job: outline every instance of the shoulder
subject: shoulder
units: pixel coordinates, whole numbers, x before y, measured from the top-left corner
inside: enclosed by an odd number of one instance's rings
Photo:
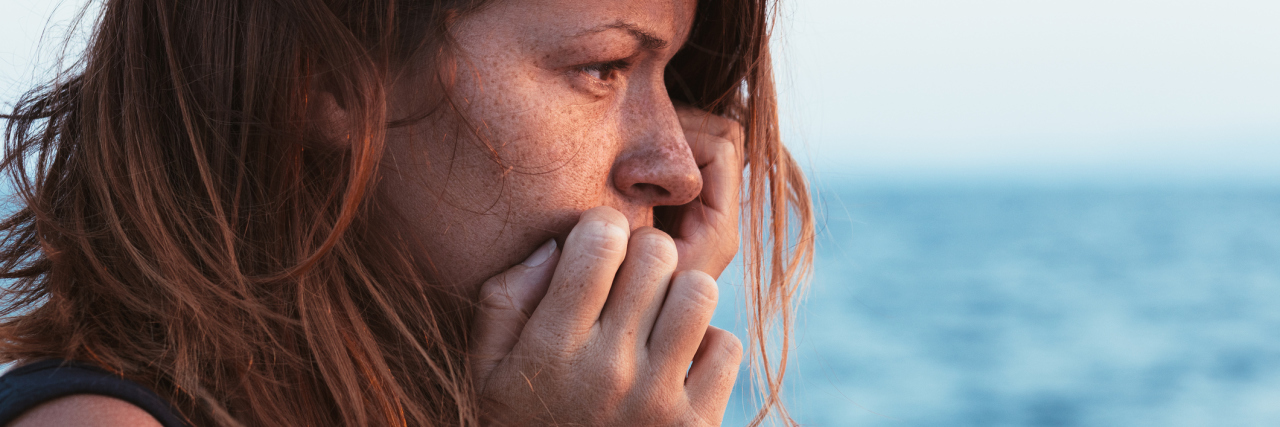
[[[151,427],[161,427],[160,423],[147,412],[137,406],[116,398],[96,395],[73,395],[63,397],[46,402],[31,409],[6,426],[11,427],[39,427],[54,426],[77,427],[123,427],[128,426]]]
[[[169,403],[148,388],[121,376],[84,363],[54,359],[49,359],[19,366],[0,376],[0,426],[136,426],[159,427],[163,426],[176,427],[188,425]]]

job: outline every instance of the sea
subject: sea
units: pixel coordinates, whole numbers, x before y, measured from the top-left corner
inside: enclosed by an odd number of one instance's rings
[[[1255,185],[1163,186],[1026,186],[933,184],[929,185],[829,185],[818,189],[819,235],[813,280],[799,318],[783,395],[793,418],[804,426],[1108,427],[1280,426],[1280,186]],[[731,271],[721,278],[722,300],[713,323],[742,334],[740,282]],[[724,426],[745,426],[753,412],[745,369],[727,410]]]
[[[1280,427],[1280,185],[1142,186],[1013,186],[992,184],[822,185],[816,190],[819,228],[813,279],[801,307],[782,397],[795,421],[806,426],[921,427]],[[740,270],[733,265],[720,279],[721,299],[713,324],[744,336]],[[725,426],[746,426],[755,412],[747,371],[743,369],[723,420]]]

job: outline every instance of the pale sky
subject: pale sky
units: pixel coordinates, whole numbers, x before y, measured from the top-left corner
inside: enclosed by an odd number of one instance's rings
[[[1017,179],[1024,178],[1257,181],[1280,183],[1280,0],[804,0],[790,2],[781,22],[782,90],[788,134],[822,175],[904,179],[916,177]]]
[[[1058,179],[1236,181],[1280,183],[1280,0],[789,0],[784,5],[777,48],[785,132],[800,157],[824,179]],[[7,104],[26,86],[34,64],[32,47],[57,1],[0,0],[0,98]],[[79,1],[67,0],[55,22],[63,21]]]

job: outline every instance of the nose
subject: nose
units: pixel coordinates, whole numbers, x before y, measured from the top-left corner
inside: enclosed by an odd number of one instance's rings
[[[623,110],[625,147],[614,162],[612,173],[612,180],[615,187],[624,197],[633,203],[650,206],[674,206],[689,203],[700,194],[702,187],[702,178],[673,106],[664,86],[658,85],[659,90],[654,91],[641,102],[628,102]]]

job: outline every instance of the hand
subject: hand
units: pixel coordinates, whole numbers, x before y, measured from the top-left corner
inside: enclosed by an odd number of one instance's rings
[[[695,160],[702,174],[703,186],[699,197],[692,202],[681,206],[661,207],[655,210],[656,221],[674,237],[679,257],[678,271],[691,270],[703,271],[717,278],[737,254],[739,247],[739,219],[743,174],[743,128],[735,121],[684,105],[677,105],[676,110]]]
[[[602,206],[585,212],[565,241],[563,252],[556,250],[554,240],[534,253],[526,262],[488,280],[481,288],[479,304],[471,336],[471,365],[481,399],[483,420],[490,425],[547,425],[616,426],[641,425],[715,426],[721,421],[742,357],[742,345],[732,334],[708,325],[719,294],[714,279],[699,270],[677,272],[677,244],[665,233],[647,226],[630,233],[626,218],[616,210]]]

